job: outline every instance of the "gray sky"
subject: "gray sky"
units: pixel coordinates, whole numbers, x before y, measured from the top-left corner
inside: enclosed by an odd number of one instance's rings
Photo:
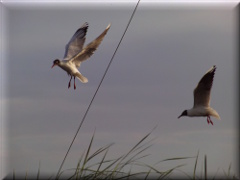
[[[199,165],[196,171],[200,173],[205,154],[207,155],[209,173],[215,174],[219,168],[220,174],[232,164],[232,172],[237,173],[237,146],[238,136],[237,132],[236,81],[237,76],[236,43],[236,10],[233,5],[224,6],[203,4],[154,4],[140,3],[136,13],[121,44],[83,125],[63,167],[65,169],[76,167],[77,162],[84,150],[86,150],[95,128],[96,132],[93,149],[97,149],[110,143],[116,143],[110,150],[109,155],[115,157],[124,154],[157,125],[151,136],[154,140],[153,145],[148,151],[151,155],[143,160],[149,164],[153,164],[163,159],[184,156],[195,156],[199,150]],[[3,52],[3,63],[2,84],[6,85],[2,92],[1,104],[5,119],[3,123],[6,127],[6,148],[1,157],[5,159],[7,173],[11,173],[13,169],[17,172],[30,172],[37,173],[40,160],[42,173],[56,173],[60,165],[81,120],[124,31],[134,8],[135,4],[118,4],[105,2],[98,6],[92,3],[65,6],[51,5],[34,7],[4,4],[5,28],[1,32],[6,34],[4,48],[8,54]],[[77,80],[77,90],[67,88],[69,78],[66,73],[58,67],[51,69],[52,60],[63,57],[65,45],[74,33],[84,22],[89,22],[89,28],[87,33],[86,44],[95,39],[111,22],[111,28],[100,46],[91,59],[83,63],[80,68],[80,72],[89,79],[89,83],[83,84]],[[212,90],[211,105],[219,113],[221,121],[212,118],[214,126],[208,125],[205,117],[193,118],[185,117],[177,119],[183,110],[191,108],[193,104],[193,90],[202,76],[213,65],[217,66],[215,77]],[[194,159],[178,162],[187,164],[182,170],[191,174],[194,166]],[[161,163],[156,166],[160,169],[168,169],[175,166],[176,163]]]

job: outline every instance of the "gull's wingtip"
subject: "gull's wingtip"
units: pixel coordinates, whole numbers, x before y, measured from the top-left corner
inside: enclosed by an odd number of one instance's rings
[[[88,27],[90,25],[88,24],[90,23],[87,22],[83,23],[84,24],[80,27]]]
[[[109,29],[111,25],[111,23],[109,23],[106,29]]]
[[[214,65],[205,73],[210,73],[215,72],[217,68],[216,65]]]
[[[213,65],[212,70],[213,71],[215,72],[217,68],[216,65]]]

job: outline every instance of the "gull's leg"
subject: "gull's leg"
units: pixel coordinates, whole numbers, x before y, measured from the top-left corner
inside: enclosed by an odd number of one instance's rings
[[[71,86],[71,82],[72,76],[71,76],[68,86],[69,89]]]
[[[209,116],[207,116],[207,121],[209,125]]]
[[[211,116],[207,116],[209,117],[209,121],[213,126],[213,123],[210,117]]]
[[[74,89],[76,89],[75,79],[75,75],[74,78]]]

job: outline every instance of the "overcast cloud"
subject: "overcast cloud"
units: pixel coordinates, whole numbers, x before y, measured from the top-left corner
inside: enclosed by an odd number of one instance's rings
[[[118,51],[94,101],[81,130],[71,150],[63,169],[75,167],[80,156],[86,149],[95,128],[96,132],[93,149],[97,149],[107,144],[114,142],[115,144],[109,153],[113,158],[126,152],[157,125],[151,137],[155,139],[153,147],[148,151],[151,155],[143,161],[149,164],[153,164],[163,159],[182,156],[195,156],[199,150],[199,158],[201,163],[207,154],[209,174],[215,174],[218,168],[226,170],[232,162],[232,172],[237,175],[238,171],[237,157],[238,153],[237,114],[237,96],[236,81],[237,77],[236,42],[237,33],[236,22],[236,9],[232,6],[207,6],[191,5],[185,6],[161,4],[153,5],[140,4]],[[7,153],[0,155],[6,158],[6,173],[11,173],[13,169],[17,173],[26,171],[36,173],[41,160],[41,173],[56,173],[95,91],[125,29],[134,8],[135,4],[124,5],[120,7],[112,3],[104,3],[101,8],[93,4],[81,4],[66,8],[56,6],[42,7],[32,9],[27,6],[12,6],[4,5],[6,32],[6,58],[3,63],[5,70],[2,83],[6,84],[4,95],[1,100],[2,111],[6,112],[6,118],[4,122],[6,125]],[[90,22],[85,43],[89,43],[94,39],[111,23],[111,28],[100,46],[91,59],[83,63],[80,68],[80,72],[89,79],[89,83],[83,84],[77,80],[77,90],[67,88],[69,78],[66,73],[58,67],[51,69],[52,60],[63,57],[65,45],[74,33],[84,22]],[[202,76],[213,65],[217,66],[211,97],[211,106],[216,109],[221,117],[220,121],[212,118],[214,126],[208,125],[205,117],[176,119],[184,110],[193,107],[193,90]],[[188,160],[186,166],[181,169],[189,173],[193,172],[194,160]],[[177,164],[160,164],[158,169],[172,167]],[[201,164],[197,170],[201,172]]]

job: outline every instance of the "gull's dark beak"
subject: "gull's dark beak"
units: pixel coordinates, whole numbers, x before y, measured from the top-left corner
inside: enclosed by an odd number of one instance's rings
[[[188,114],[187,110],[184,110],[180,116],[179,115],[178,119],[183,116],[187,116]]]
[[[52,68],[57,64],[53,64],[51,68]]]

